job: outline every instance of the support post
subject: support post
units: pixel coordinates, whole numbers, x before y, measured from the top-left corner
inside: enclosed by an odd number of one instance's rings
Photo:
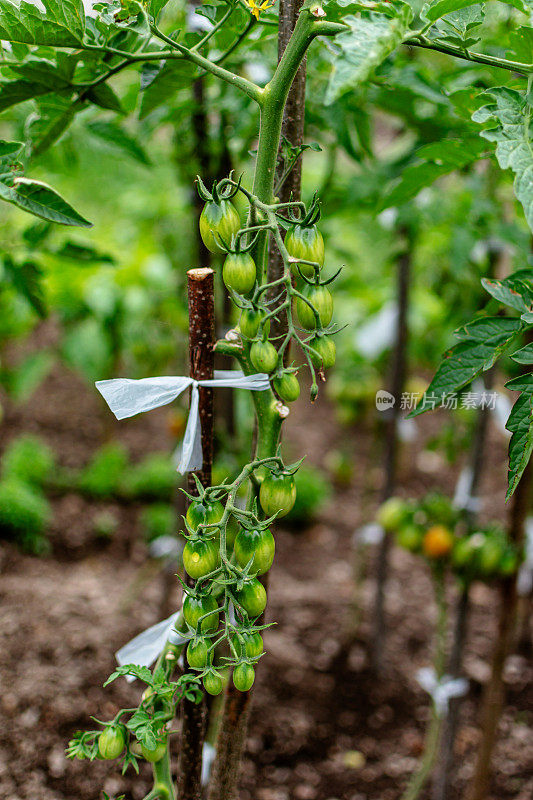
[[[214,317],[214,273],[212,269],[206,268],[188,270],[189,336],[189,375],[196,380],[213,379],[213,373],[215,332]],[[205,700],[197,704],[185,699],[183,703],[181,742],[178,771],[178,800],[202,800],[201,774],[202,766],[202,752],[206,729],[206,711]],[[213,390],[199,387],[199,413],[202,437],[203,466],[196,474],[203,487],[211,485],[211,476],[213,453]],[[192,474],[188,475],[188,490],[190,494],[196,494],[196,485]],[[185,574],[186,585],[193,586],[195,581]]]

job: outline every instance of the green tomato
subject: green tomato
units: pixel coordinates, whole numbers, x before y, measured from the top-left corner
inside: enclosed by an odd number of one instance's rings
[[[318,368],[328,369],[334,366],[336,358],[336,347],[332,338],[328,336],[315,336],[308,342],[309,346],[317,353],[310,353],[312,363]]]
[[[296,498],[296,489],[294,477],[287,473],[267,475],[264,479],[261,484],[259,496],[261,506],[267,517],[273,516],[278,512],[278,517],[283,517],[291,511],[294,505]]]
[[[379,508],[376,516],[376,520],[386,532],[393,532],[399,529],[405,521],[408,514],[408,508],[406,502],[397,497],[389,497]]]
[[[260,310],[253,308],[247,308],[242,311],[239,323],[239,327],[242,335],[248,339],[254,339],[258,332],[260,324],[266,313]],[[267,337],[270,330],[270,319],[265,322],[264,331]]]
[[[258,658],[263,652],[263,640],[261,636],[258,632],[252,633],[243,632],[230,638],[231,640],[236,652],[240,655],[252,659]]]
[[[200,618],[207,614],[200,624],[202,633],[213,632],[218,628],[219,620],[219,613],[217,601],[212,595],[208,595],[198,598],[190,595],[186,595],[183,605],[183,615],[185,620],[192,628],[196,629]]]
[[[252,345],[250,351],[250,359],[254,367],[257,371],[269,374],[273,372],[277,366],[278,362],[278,354],[275,347],[268,341],[255,341]]]
[[[167,750],[167,743],[166,738],[156,744],[155,748],[152,749],[148,748],[145,744],[141,743],[141,752],[146,761],[152,763],[156,763],[160,761],[165,755]]]
[[[398,532],[396,538],[398,545],[414,553],[420,551],[422,544],[424,533],[422,529],[413,524],[408,524],[401,527]]]
[[[212,539],[207,540],[203,539],[195,539],[187,542],[183,552],[183,562],[185,569],[191,578],[198,579],[214,571],[220,565],[220,555],[218,542]]]
[[[209,659],[209,649],[205,640],[201,639],[194,639],[189,642],[187,649],[187,660],[191,668],[203,670],[208,665]]]
[[[205,689],[207,693],[214,696],[220,694],[223,688],[223,682],[221,676],[217,673],[213,671],[209,671],[203,678],[203,684]]]
[[[470,568],[473,566],[478,548],[472,536],[466,535],[455,539],[454,546],[451,555],[452,564],[456,570],[465,570]]]
[[[252,560],[251,572],[261,575],[266,573],[272,565],[274,559],[275,547],[275,541],[272,533],[268,530],[251,530],[241,529],[235,540],[234,549],[236,560],[240,567],[243,568]]]
[[[206,502],[194,501],[189,507],[186,514],[186,520],[192,530],[196,531],[200,525],[213,524],[220,522],[224,513],[224,507],[219,501],[204,503]]]
[[[489,536],[485,541],[479,550],[477,556],[477,563],[480,573],[485,576],[492,576],[498,572],[505,552],[505,547],[503,543]]]
[[[333,299],[331,294],[325,286],[316,285],[312,286],[307,285],[302,291],[302,295],[306,297],[318,313],[320,321],[320,327],[325,328],[330,324],[333,314]],[[297,298],[295,304],[295,308],[300,324],[304,329],[313,330],[317,327],[315,315],[313,311],[304,299]]]
[[[273,382],[273,386],[280,399],[284,402],[293,402],[297,400],[300,394],[300,387],[298,379],[294,372],[288,372],[284,371],[278,376],[274,377]]]
[[[199,222],[201,237],[205,245],[210,252],[219,254],[226,252],[218,235],[227,243],[231,244],[233,237],[237,234],[241,227],[241,223],[239,215],[233,204],[229,200],[223,199],[218,203],[209,200],[205,205],[201,213]]]
[[[223,267],[223,279],[227,288],[232,290],[241,295],[246,295],[252,290],[255,284],[257,272],[255,262],[248,252],[242,252],[238,253],[230,253],[226,258]]]
[[[294,258],[301,259],[318,263],[322,267],[324,263],[325,253],[324,243],[322,235],[315,225],[306,227],[296,224],[289,229],[285,237],[285,246],[290,256]],[[299,275],[297,267],[298,265],[303,275],[310,278],[314,276],[314,267],[308,264],[301,264],[294,264],[291,268],[295,276]]]
[[[254,667],[246,663],[240,663],[235,668],[233,672],[233,682],[236,689],[241,692],[248,692],[254,683],[255,675]]]
[[[120,724],[115,726],[109,726],[99,735],[98,742],[98,751],[101,758],[110,760],[118,758],[124,749],[126,740],[124,727]]]
[[[257,578],[253,578],[245,583],[240,591],[235,593],[238,602],[252,620],[253,619],[260,616],[265,609],[267,601],[266,591],[264,587]]]

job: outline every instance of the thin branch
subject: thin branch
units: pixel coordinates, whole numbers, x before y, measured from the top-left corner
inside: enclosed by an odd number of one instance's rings
[[[533,65],[529,65],[471,51],[447,44],[441,44],[420,34],[412,38],[408,39],[403,43],[410,46],[419,47],[432,50],[456,57],[460,58],[467,61],[479,63],[489,66],[496,67],[525,75],[533,74]]]

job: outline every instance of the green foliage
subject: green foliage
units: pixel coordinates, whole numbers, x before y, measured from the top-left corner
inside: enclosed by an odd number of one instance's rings
[[[402,0],[393,0],[393,2],[371,4],[375,11],[364,10],[366,5],[357,3],[362,9],[361,16],[348,15],[343,18],[343,22],[349,26],[350,30],[337,36],[334,45],[333,71],[330,78],[326,94],[326,103],[331,104],[345,93],[356,88],[369,79],[373,72],[398,46],[406,36],[413,14],[410,6]]]
[[[151,453],[140,463],[129,467],[124,473],[120,481],[121,490],[126,496],[140,499],[170,501],[174,494],[178,485],[179,478],[170,458],[167,453]]]
[[[129,458],[127,451],[123,446],[117,443],[110,443],[97,450],[85,468],[79,472],[76,483],[79,489],[83,492],[99,498],[106,498],[117,495],[123,473],[127,467]]]
[[[155,503],[143,509],[141,513],[140,519],[144,537],[147,541],[151,541],[162,536],[172,536],[176,535],[178,523],[176,511],[172,505],[163,503]]]
[[[4,535],[14,539],[22,548],[34,554],[39,555],[48,551],[48,541],[43,535],[51,517],[51,510],[46,498],[37,490],[15,476],[0,479],[0,529]]]
[[[15,478],[23,482],[37,486],[44,486],[49,482],[56,465],[55,455],[51,448],[39,437],[27,434],[11,441],[4,452],[1,459],[1,473],[3,478]]]
[[[313,521],[331,497],[331,485],[327,476],[319,469],[309,466],[301,466],[295,474],[296,493],[296,499],[292,510],[284,517],[288,523],[297,526],[304,526]]]
[[[0,0],[0,38],[7,41],[26,43],[32,45],[46,45],[62,47],[78,47],[82,42],[85,29],[85,13],[82,0],[44,0],[45,12],[41,11],[36,5],[25,0],[21,0],[20,4],[16,4],[10,0]]]
[[[483,96],[490,99],[489,103],[474,113],[473,120],[486,126],[479,134],[489,141],[496,143],[496,156],[501,169],[510,169],[515,173],[514,187],[516,196],[523,207],[529,227],[533,230],[533,147],[530,127],[531,115],[531,107],[528,96],[525,92],[521,92],[505,87],[497,87],[486,92]]]

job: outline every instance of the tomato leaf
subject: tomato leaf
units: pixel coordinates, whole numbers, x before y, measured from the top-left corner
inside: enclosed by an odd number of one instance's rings
[[[44,318],[47,312],[44,300],[44,292],[42,282],[43,273],[40,267],[32,261],[24,261],[20,263],[16,263],[10,256],[4,257],[4,267],[13,285],[26,299],[34,309],[38,315]]]
[[[90,133],[110,145],[119,148],[125,153],[136,160],[140,163],[147,166],[151,163],[149,156],[136,138],[130,135],[125,129],[115,122],[110,122],[96,121],[88,124],[87,127]]]
[[[326,92],[325,104],[331,104],[341,96],[369,79],[373,72],[401,43],[406,36],[413,14],[410,6],[402,0],[392,0],[392,2],[380,5],[380,11],[363,11],[361,16],[348,15],[343,18],[343,22],[349,26],[350,30],[337,36],[332,46],[333,58],[333,69]]]
[[[444,16],[450,13],[473,5],[478,5],[472,0],[437,0],[437,2],[425,4],[421,11],[421,17],[430,21],[435,21]],[[528,0],[501,0],[506,4],[510,5],[528,15],[531,10],[531,6]]]
[[[128,665],[119,666],[109,677],[103,685],[105,687],[116,680],[117,678],[125,676],[132,676],[151,686],[153,682],[152,673],[148,667],[131,664],[126,664]]]
[[[517,278],[515,274],[505,281],[493,279],[482,279],[482,285],[489,294],[497,300],[502,303],[521,312],[530,312],[533,308],[533,294],[527,284]]]
[[[531,108],[524,94],[506,87],[498,87],[483,93],[491,101],[472,115],[472,121],[487,125],[488,129],[481,130],[480,135],[485,139],[496,144],[496,157],[501,168],[506,169],[510,168],[515,174],[514,187],[515,195],[523,207],[529,227],[533,230],[533,149],[530,131]]]
[[[511,497],[516,488],[533,452],[533,385],[527,391],[523,391],[515,403],[505,426],[512,434],[509,446],[508,488],[506,500]],[[505,384],[510,388],[510,384]]]
[[[523,324],[519,319],[500,317],[484,317],[474,321],[455,332],[461,341],[446,353],[442,362],[417,407],[409,416],[415,416],[435,408],[435,404],[447,396],[458,391],[473,380],[481,372],[490,368],[514,339],[523,329]]]
[[[0,198],[38,217],[63,225],[91,228],[92,224],[85,219],[53,189],[44,183],[26,178],[17,177],[11,187],[0,181]]]
[[[85,12],[82,0],[43,0],[45,11],[40,10],[35,4],[24,0],[16,3],[11,0],[0,0],[0,39],[34,45],[45,45],[65,47],[78,47],[83,39],[85,28]]]

